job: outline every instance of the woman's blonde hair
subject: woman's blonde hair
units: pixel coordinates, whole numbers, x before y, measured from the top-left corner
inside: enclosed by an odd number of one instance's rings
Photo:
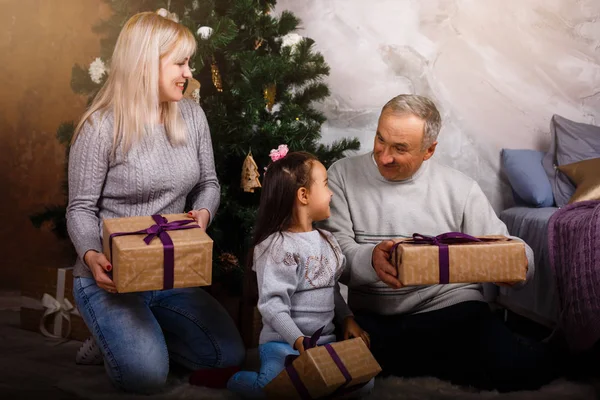
[[[112,154],[114,156],[118,145],[122,144],[124,153],[140,140],[147,131],[160,121],[164,123],[168,137],[173,145],[186,142],[186,129],[175,102],[159,102],[159,84],[160,62],[164,56],[176,62],[182,62],[195,53],[197,44],[193,35],[185,26],[152,12],[142,12],[131,17],[121,30],[113,52],[108,78],[97,94],[76,128],[72,141],[74,143],[84,124],[96,111],[105,112],[113,110],[114,116],[114,130]]]

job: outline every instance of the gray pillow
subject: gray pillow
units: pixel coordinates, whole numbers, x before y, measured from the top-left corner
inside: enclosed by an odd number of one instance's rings
[[[551,143],[550,148],[542,160],[542,164],[552,186],[556,206],[561,207],[568,203],[569,200],[575,191],[575,186],[566,175],[556,168],[560,166],[592,158],[596,158],[600,157],[600,127],[588,124],[580,123],[572,121],[558,115],[553,115],[550,126],[551,136]]]

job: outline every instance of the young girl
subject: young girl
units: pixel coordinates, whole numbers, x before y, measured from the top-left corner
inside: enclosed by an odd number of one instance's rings
[[[330,202],[332,195],[328,185],[326,168],[312,155],[304,152],[292,152],[284,156],[269,166],[264,179],[253,243],[252,258],[258,284],[258,308],[262,316],[263,326],[259,340],[260,372],[241,371],[232,376],[227,385],[230,390],[246,397],[264,397],[263,388],[283,370],[286,355],[304,353],[303,339],[324,326],[318,345],[335,341],[334,317],[343,326],[344,338],[361,337],[369,346],[369,335],[356,324],[351,312],[341,295],[337,281],[344,269],[345,259],[337,242],[331,233],[313,227],[313,223],[327,219],[330,215]],[[361,390],[362,394],[372,386],[372,382]]]

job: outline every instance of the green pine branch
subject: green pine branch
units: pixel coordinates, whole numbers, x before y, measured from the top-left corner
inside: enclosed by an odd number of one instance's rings
[[[42,211],[30,215],[30,220],[35,228],[41,228],[46,224],[50,224],[51,230],[59,239],[68,239],[68,235],[65,216],[66,210],[65,206],[61,205],[55,205],[53,206],[48,206]]]
[[[298,29],[300,24],[300,20],[292,13],[288,11],[283,11],[279,19],[277,26],[277,36],[284,36],[289,33],[291,33]]]
[[[98,85],[91,80],[88,70],[78,64],[75,64],[72,69],[71,86],[72,90],[77,94],[88,95],[88,96],[98,90]]]
[[[60,144],[67,146],[70,143],[74,133],[75,125],[73,121],[68,121],[70,122],[65,122],[60,125],[56,132],[56,136]]]

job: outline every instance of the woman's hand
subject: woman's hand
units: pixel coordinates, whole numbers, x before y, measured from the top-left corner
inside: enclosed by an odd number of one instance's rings
[[[206,230],[207,227],[210,219],[210,215],[207,209],[202,209],[198,210],[193,210],[189,212],[188,211],[188,216],[194,219],[203,230]]]
[[[96,252],[95,250],[88,250],[84,256],[84,261],[91,271],[98,286],[111,293],[117,293],[116,286],[106,273],[112,270],[112,266],[103,253]]]
[[[368,333],[361,328],[356,322],[353,317],[346,317],[343,323],[343,327],[344,339],[345,340],[352,338],[358,338],[358,337],[362,338],[366,345],[370,348],[370,337]]]
[[[304,336],[301,336],[297,338],[294,344],[294,349],[295,349],[300,353],[298,354],[303,354],[305,351],[303,343],[304,339]]]

